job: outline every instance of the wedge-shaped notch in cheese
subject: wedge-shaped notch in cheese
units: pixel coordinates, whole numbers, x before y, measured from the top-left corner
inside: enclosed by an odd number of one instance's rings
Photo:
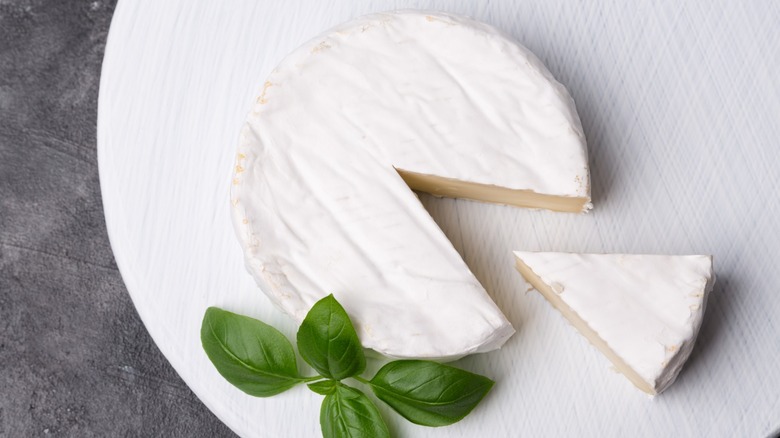
[[[405,11],[366,16],[339,26],[296,49],[270,74],[241,134],[232,188],[233,218],[249,270],[265,293],[283,310],[300,320],[317,299],[333,292],[352,317],[364,346],[394,357],[451,359],[500,347],[514,330],[420,203],[411,188],[443,196],[451,196],[530,207],[579,212],[589,208],[589,181],[585,140],[572,99],[535,56],[493,28],[469,19],[442,14]]]
[[[673,383],[691,352],[701,324],[707,298],[714,282],[711,256],[699,255],[683,256],[555,253],[551,252],[515,252],[517,267],[523,277],[557,309],[637,387],[651,395],[658,394]]]

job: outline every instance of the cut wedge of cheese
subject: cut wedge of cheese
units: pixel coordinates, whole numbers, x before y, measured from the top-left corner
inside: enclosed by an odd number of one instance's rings
[[[691,352],[700,327],[708,295],[713,287],[714,279],[711,256],[700,255],[682,256],[603,254],[580,254],[545,252],[515,252],[517,267],[524,278],[558,310],[638,388],[652,395],[660,393],[673,383]]]
[[[286,57],[267,79],[241,134],[231,193],[235,228],[245,254],[247,267],[263,291],[283,310],[300,321],[316,300],[333,292],[354,320],[364,346],[393,357],[448,359],[499,348],[514,331],[411,190],[521,206],[579,212],[590,208],[589,179],[585,141],[573,100],[536,57],[495,29],[469,19],[438,13],[403,11],[364,16],[313,39]]]

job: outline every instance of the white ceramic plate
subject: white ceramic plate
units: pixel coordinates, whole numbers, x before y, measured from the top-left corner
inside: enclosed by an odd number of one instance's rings
[[[365,13],[405,7],[438,9],[472,16],[504,30],[535,52],[575,97],[589,142],[595,209],[588,215],[559,214],[423,196],[423,202],[518,331],[502,350],[461,360],[459,366],[493,377],[498,385],[474,413],[453,427],[434,429],[413,426],[383,407],[392,431],[401,436],[762,436],[780,427],[780,304],[778,284],[780,162],[780,89],[776,75],[780,67],[780,14],[777,3],[695,2],[654,7],[642,2],[609,8],[562,1],[518,2],[373,1],[122,0],[113,20],[101,78],[98,132],[99,165],[109,236],[125,283],[153,339],[190,387],[221,420],[242,436],[316,436],[321,397],[301,386],[272,399],[254,399],[233,388],[218,375],[200,348],[199,326],[206,307],[215,305],[263,319],[292,337],[297,327],[270,304],[245,271],[229,219],[228,195],[231,167],[239,129],[267,74],[283,56],[307,39],[336,24]],[[719,281],[711,298],[700,339],[677,384],[652,401],[608,368],[608,362],[536,293],[526,294],[523,279],[513,270],[512,249],[569,251],[714,254]]]

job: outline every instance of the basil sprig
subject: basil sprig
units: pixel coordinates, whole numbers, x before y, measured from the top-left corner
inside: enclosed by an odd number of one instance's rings
[[[488,378],[436,362],[420,360],[402,360],[390,362],[381,368],[370,381],[360,376],[367,366],[364,352],[348,314],[333,296],[329,295],[316,303],[304,319],[297,334],[297,345],[302,358],[321,375],[306,377],[299,375],[293,346],[282,333],[261,321],[212,307],[207,310],[201,328],[201,340],[205,352],[220,374],[229,382],[247,394],[260,397],[270,397],[305,382],[312,391],[325,396],[319,413],[323,437],[389,437],[389,432],[377,408],[363,392],[342,382],[350,377],[369,386],[376,396],[409,421],[423,426],[445,426],[459,421],[472,411],[491,389],[494,382]]]

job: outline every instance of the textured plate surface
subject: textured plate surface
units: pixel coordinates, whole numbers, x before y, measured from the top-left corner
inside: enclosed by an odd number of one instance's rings
[[[423,196],[422,201],[518,331],[502,350],[461,360],[460,366],[493,377],[499,383],[480,407],[462,422],[440,430],[413,426],[383,408],[392,431],[404,436],[672,436],[763,436],[780,427],[780,309],[778,256],[780,252],[780,164],[780,84],[776,76],[780,63],[780,10],[776,2],[689,2],[658,7],[642,2],[616,7],[576,6],[564,1],[524,2],[257,1],[125,0],[118,6],[110,32],[101,81],[98,132],[100,176],[111,244],[127,287],[153,339],[191,388],[226,424],[243,436],[316,436],[321,397],[301,386],[272,399],[252,399],[232,387],[216,373],[199,346],[199,324],[207,306],[216,305],[263,319],[292,337],[297,327],[271,305],[246,272],[229,220],[228,191],[238,132],[266,76],[285,54],[328,27],[365,13],[408,7],[435,9],[467,15],[499,27],[537,54],[574,96],[588,138],[595,209],[588,215],[560,214]],[[513,267],[512,250],[714,254],[718,278],[694,353],[675,386],[651,401],[622,377],[608,371],[608,362],[536,293],[525,294],[526,286]]]

